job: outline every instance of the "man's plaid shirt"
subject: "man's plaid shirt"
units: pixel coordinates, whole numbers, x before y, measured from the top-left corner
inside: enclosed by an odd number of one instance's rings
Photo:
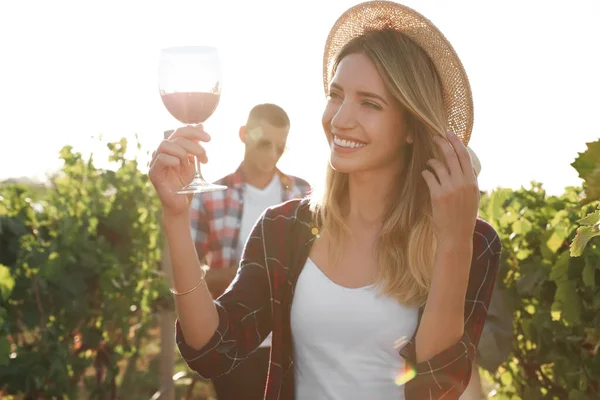
[[[240,166],[235,172],[217,181],[217,184],[228,186],[226,190],[196,194],[192,201],[190,212],[192,234],[200,260],[212,269],[217,269],[237,266],[236,251],[242,218],[244,195],[244,176]],[[301,198],[308,194],[310,187],[307,182],[297,177],[284,174],[277,170],[282,186],[282,202],[296,198]]]
[[[226,292],[215,302],[219,316],[219,325],[214,335],[202,349],[197,350],[187,345],[178,321],[176,325],[176,340],[181,354],[191,368],[206,378],[213,378],[228,373],[257,348],[269,333],[273,333],[270,364],[265,396],[265,400],[281,400],[294,399],[294,354],[290,318],[295,286],[299,275],[308,257],[314,236],[318,231],[312,226],[312,215],[306,199],[289,201],[281,205],[267,209],[255,226],[247,243],[236,278]],[[415,376],[405,384],[405,400],[441,399],[448,400],[458,399],[468,383],[480,336],[483,328],[499,265],[501,245],[497,232],[485,221],[478,218],[473,237],[473,255],[466,297],[464,335],[458,342],[427,361],[416,363],[415,336],[398,352],[416,372]],[[419,322],[422,315],[424,305],[419,311]]]

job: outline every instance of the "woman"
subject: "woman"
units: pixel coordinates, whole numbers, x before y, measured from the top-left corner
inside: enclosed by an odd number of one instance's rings
[[[175,298],[179,316],[176,329],[178,347],[190,367],[208,379],[228,373],[253,352],[269,333],[273,333],[270,367],[265,399],[458,399],[467,384],[498,267],[500,243],[493,228],[477,217],[479,191],[466,146],[472,125],[472,108],[468,80],[451,46],[428,20],[400,4],[379,1],[359,4],[340,17],[327,39],[324,66],[328,102],[321,120],[331,151],[324,194],[301,200],[293,200],[267,210],[258,221],[246,245],[237,277],[225,294],[213,303],[204,281],[189,230],[189,199],[172,193],[193,176],[191,154],[208,161],[201,143],[211,139],[201,128],[180,128],[155,151],[149,175],[163,204],[163,222],[172,261]]]

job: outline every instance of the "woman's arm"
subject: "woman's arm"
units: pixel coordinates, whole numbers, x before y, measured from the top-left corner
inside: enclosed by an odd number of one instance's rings
[[[257,347],[262,337],[267,335],[271,328],[269,272],[266,257],[269,238],[262,234],[268,230],[263,218],[260,219],[248,243],[236,285],[227,295],[221,297],[221,301],[213,302],[205,281],[192,235],[190,216],[190,197],[176,194],[183,182],[190,182],[195,174],[193,155],[203,162],[207,161],[205,149],[200,143],[209,141],[210,137],[201,126],[187,126],[177,130],[161,143],[153,154],[148,175],[161,201],[163,212],[163,221],[172,267],[176,306],[179,316],[176,326],[176,341],[184,358],[192,368],[208,376],[225,373]],[[197,232],[207,232],[207,229],[195,229],[199,249],[203,250],[206,243]],[[196,223],[205,224],[206,220],[193,219]]]
[[[195,245],[191,235],[190,220],[186,215],[174,218],[163,218],[163,225],[171,259],[174,290],[180,293],[185,292],[200,284],[197,288],[186,294],[174,297],[180,325],[183,334],[187,339],[187,344],[192,348],[199,349],[206,345],[218,327],[219,317],[211,295],[207,287],[198,257]]]
[[[226,373],[234,368],[258,347],[271,331],[272,321],[270,298],[270,266],[267,260],[275,226],[273,214],[278,212],[269,208],[257,222],[246,244],[238,272],[234,282],[224,294],[208,306],[207,300],[211,298],[209,291],[204,286],[200,294],[195,295],[195,300],[184,304],[179,299],[178,306],[180,314],[176,327],[176,341],[182,356],[191,368],[206,378],[213,378]],[[181,275],[180,284],[185,283],[186,276]],[[181,312],[181,305],[187,308]]]
[[[457,399],[468,384],[479,338],[484,324],[498,268],[500,252],[500,241],[493,228],[477,218],[479,202],[479,188],[469,153],[465,146],[454,133],[448,132],[447,137],[435,136],[434,140],[437,146],[436,157],[427,161],[427,168],[421,172],[429,188],[431,203],[431,219],[437,243],[436,254],[428,296],[416,334],[411,342],[401,352],[416,368],[416,377],[408,383],[405,391],[406,399],[436,398]]]
[[[412,339],[400,352],[411,369],[407,378],[413,377],[406,383],[405,392],[406,400],[429,398],[437,399],[442,398],[449,400],[458,399],[468,384],[476,351],[487,314],[488,306],[492,295],[500,261],[501,247],[500,239],[494,229],[484,221],[478,219],[473,237],[473,250],[466,290],[462,291],[462,300],[458,299],[462,289],[452,287],[455,283],[464,284],[449,269],[442,274],[433,276],[437,283],[432,282],[432,303],[425,306],[417,332]],[[455,261],[439,262],[445,267],[455,265]],[[456,308],[461,302],[463,306],[462,311],[458,316]]]
[[[442,246],[438,246],[430,290],[416,336],[416,362],[422,362],[428,360],[460,340],[464,333],[464,320],[465,298],[469,277],[469,273],[474,244],[470,241],[465,243],[455,242],[447,242]]]

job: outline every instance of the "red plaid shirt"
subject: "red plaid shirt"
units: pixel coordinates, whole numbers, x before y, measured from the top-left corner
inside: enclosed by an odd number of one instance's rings
[[[269,333],[273,333],[270,365],[265,396],[266,400],[294,399],[294,357],[290,317],[295,285],[308,256],[314,236],[312,229],[312,217],[307,200],[293,200],[265,211],[249,238],[237,276],[227,292],[215,301],[219,317],[219,326],[210,341],[200,351],[187,346],[178,322],[176,326],[176,340],[181,354],[191,368],[206,378],[213,378],[228,373],[256,349]],[[495,230],[485,221],[478,218],[473,238],[474,249],[466,298],[464,335],[458,342],[429,360],[421,363],[416,362],[414,337],[398,352],[416,371],[416,376],[405,384],[405,396],[406,400],[439,399],[458,399],[467,385],[480,336],[483,328],[498,269],[501,250],[501,243]],[[420,307],[419,320],[424,310]]]
[[[192,201],[190,212],[192,234],[200,260],[212,269],[237,266],[236,249],[238,243],[243,211],[244,187],[245,180],[240,166],[235,172],[217,181],[217,184],[228,186],[226,190],[196,194]],[[300,178],[284,174],[277,170],[282,186],[282,203],[291,199],[304,197],[310,190],[309,184]]]

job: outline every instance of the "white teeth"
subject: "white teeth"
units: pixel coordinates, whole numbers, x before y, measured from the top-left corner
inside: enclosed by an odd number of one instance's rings
[[[357,142],[341,139],[338,137],[334,135],[333,140],[335,144],[341,147],[348,148],[357,148],[365,146],[365,145],[366,144]]]

